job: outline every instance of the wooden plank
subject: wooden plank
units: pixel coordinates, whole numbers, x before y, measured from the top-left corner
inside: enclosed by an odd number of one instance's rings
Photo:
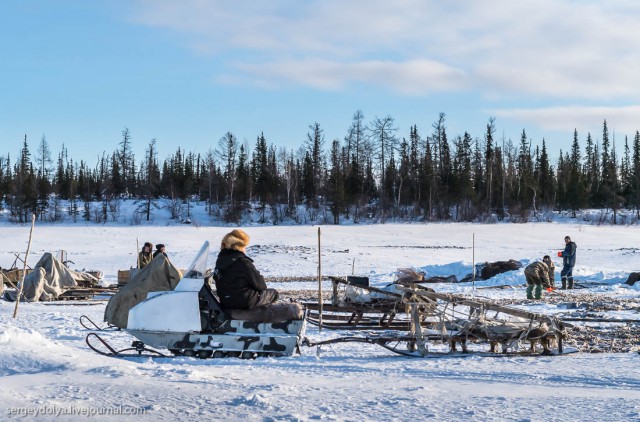
[[[472,308],[488,310],[499,312],[523,318],[536,320],[538,321],[551,319],[551,317],[545,315],[499,305],[492,302],[475,299],[470,299],[462,296],[451,294],[437,293],[430,289],[416,284],[415,289],[409,289],[403,294],[388,292],[380,289],[369,287],[359,287],[363,289],[386,294],[394,297],[401,298],[405,301],[412,301],[408,295],[414,295],[418,297],[423,298],[430,302],[441,300],[449,303],[466,306]],[[349,285],[345,280],[335,279],[336,282]]]
[[[414,292],[419,296],[424,296],[430,299],[435,300],[439,299],[451,303],[467,306],[472,308],[489,310],[503,313],[523,318],[537,320],[537,321],[550,319],[550,317],[545,315],[499,305],[488,301],[473,300],[460,296],[451,294],[447,294],[425,291]]]
[[[9,270],[2,270],[3,276],[4,274],[5,279],[15,284],[16,283],[20,282],[22,279],[23,273],[23,269],[11,269]],[[25,275],[26,275],[32,272],[32,270],[31,269],[27,269]]]
[[[582,317],[584,318],[576,317],[561,317],[560,319],[563,321],[586,322],[590,322],[613,323],[640,323],[640,319],[616,319],[600,318],[596,318]]]
[[[123,285],[130,281],[130,271],[128,270],[118,270],[117,278],[118,282],[118,285]]]
[[[383,313],[392,311],[399,308],[403,311],[404,306],[396,302],[395,303],[382,305],[378,304],[354,304],[341,306],[325,305],[323,307],[323,311],[334,312],[359,312],[361,311],[365,313]],[[302,305],[308,309],[313,310],[319,310],[318,302],[302,302]]]

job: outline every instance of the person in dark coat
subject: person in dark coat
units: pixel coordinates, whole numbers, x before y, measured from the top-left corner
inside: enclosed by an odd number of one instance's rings
[[[563,258],[563,267],[561,271],[561,279],[562,285],[561,289],[574,289],[574,281],[572,273],[574,267],[576,262],[576,256],[577,246],[575,242],[573,242],[569,236],[565,236],[565,249],[557,254],[558,256]]]
[[[541,299],[542,289],[544,287],[550,290],[551,286],[549,279],[549,268],[545,262],[536,261],[530,264],[525,268],[524,272],[527,284],[527,299]]]
[[[152,258],[152,251],[153,245],[149,242],[145,242],[145,243],[142,249],[139,253],[138,258],[138,268],[141,269],[148,265],[151,262]]]
[[[555,289],[555,266],[549,255],[545,255],[543,258],[543,262],[546,264],[549,269],[549,281],[551,288]]]
[[[166,257],[168,257],[165,251],[165,249],[166,249],[164,244],[158,244],[157,243],[155,252],[153,254],[153,258],[154,258],[159,254],[161,254],[165,256]]]
[[[249,243],[249,237],[246,232],[236,229],[224,236],[214,270],[214,278],[218,295],[223,308],[230,309],[250,309],[257,306],[270,304],[276,301],[279,293],[274,289],[267,288],[264,278],[255,267],[252,259],[246,256],[246,248]]]

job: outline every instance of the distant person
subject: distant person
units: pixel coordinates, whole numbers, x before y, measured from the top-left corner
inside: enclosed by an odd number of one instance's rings
[[[214,277],[217,291],[222,307],[228,309],[250,309],[257,306],[270,304],[278,300],[278,293],[275,289],[267,288],[264,278],[255,267],[252,259],[246,256],[246,249],[250,240],[248,234],[242,230],[236,229],[225,235],[222,240],[221,247],[215,266]]]
[[[541,299],[542,291],[543,286],[550,291],[551,289],[551,285],[549,279],[549,268],[546,263],[537,261],[530,264],[525,268],[524,273],[526,278],[527,286],[526,295],[527,293],[527,299]]]
[[[161,254],[165,256],[166,257],[168,257],[165,251],[165,245],[163,244],[158,244],[157,243],[155,252],[153,254],[153,258],[154,258],[159,254]]]
[[[565,236],[565,250],[558,252],[558,256],[563,258],[563,267],[561,273],[562,290],[574,288],[574,281],[572,273],[574,267],[576,262],[576,256],[577,246],[575,242],[573,242],[569,236]]]
[[[552,289],[555,289],[555,266],[549,255],[545,255],[543,258],[543,262],[548,266],[549,270],[549,282]]]
[[[151,261],[153,257],[152,254],[153,245],[149,242],[145,242],[142,249],[139,253],[138,258],[138,268],[141,269],[148,265]]]

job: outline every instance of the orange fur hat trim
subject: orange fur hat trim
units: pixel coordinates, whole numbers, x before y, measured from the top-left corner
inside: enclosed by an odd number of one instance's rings
[[[248,234],[242,230],[236,229],[229,233],[224,236],[221,244],[222,248],[239,250],[244,247],[248,246],[250,239]]]

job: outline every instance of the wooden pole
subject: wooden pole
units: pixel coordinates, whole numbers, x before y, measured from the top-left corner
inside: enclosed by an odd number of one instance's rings
[[[19,261],[23,263],[25,262],[21,259],[19,254],[14,252],[14,255],[16,258],[11,268],[17,268],[17,265],[18,261]],[[27,268],[30,269],[31,269],[31,267],[27,265]]]
[[[134,256],[136,257],[136,263],[137,261],[136,268],[139,269],[140,269],[140,265],[139,254],[140,250],[139,245],[139,240],[137,236],[136,239],[136,252]]]
[[[32,236],[35,223],[35,218],[36,218],[35,214],[32,214],[32,219],[27,250],[26,251],[23,270],[21,282],[19,286],[18,293],[16,298],[16,302],[13,315],[14,320],[17,316],[18,309],[23,290],[25,275],[26,275],[27,263],[29,253],[32,241]]]
[[[476,271],[475,266],[475,233],[473,233],[472,238],[472,284],[474,291],[475,289],[475,275]]]
[[[323,331],[322,330],[322,322],[323,306],[322,283],[322,278],[321,255],[321,230],[318,226],[318,281],[319,303],[319,332]]]

